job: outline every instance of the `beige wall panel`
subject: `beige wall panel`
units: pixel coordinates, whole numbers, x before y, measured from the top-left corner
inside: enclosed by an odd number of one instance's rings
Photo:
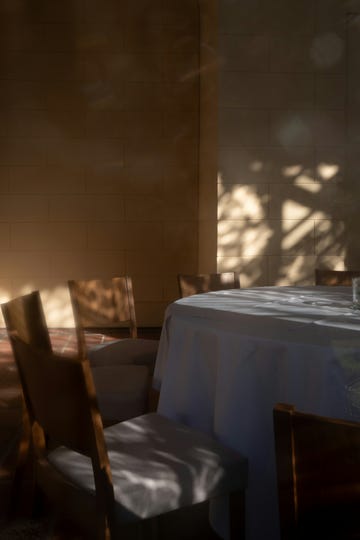
[[[179,253],[168,252],[167,250],[152,249],[146,252],[145,250],[141,252],[137,251],[128,251],[126,254],[126,271],[128,275],[141,276],[147,275],[149,276],[164,275],[176,277],[178,273],[194,273],[197,263],[197,252]]]
[[[257,257],[264,255],[280,255],[284,252],[291,254],[314,255],[314,222],[311,220],[302,221],[296,220],[259,220],[249,220],[219,221],[218,226],[218,256],[243,257],[248,257],[252,256]]]
[[[316,92],[315,99],[316,106],[320,109],[344,109],[346,98],[346,80],[344,75],[319,75],[316,76],[315,85],[316,83],[315,92]]]
[[[2,166],[0,166],[0,193],[8,193],[10,190],[10,177],[11,171],[10,167]]]
[[[58,195],[49,197],[49,216],[51,220],[60,221],[90,221],[94,218],[95,212],[96,199],[89,196],[77,195]]]
[[[336,35],[343,36],[345,33],[345,26],[346,20],[345,15],[349,10],[350,5],[354,11],[358,8],[358,0],[352,1],[349,5],[347,2],[343,2],[339,0],[317,0],[315,6],[316,27],[319,33],[328,32]]]
[[[146,175],[143,174],[144,164],[137,166],[119,167],[116,163],[115,165],[111,164],[98,165],[91,168],[87,168],[85,173],[86,183],[86,192],[94,194],[118,194],[143,196],[154,195],[158,195],[162,192],[163,184],[163,180],[162,173],[153,169],[149,169]]]
[[[15,194],[36,193],[43,194],[66,193],[81,193],[85,191],[84,173],[82,168],[73,167],[37,166],[31,167],[24,166],[20,167],[13,167],[9,168],[10,187],[9,191]]]
[[[172,276],[167,277],[163,280],[163,284],[164,290],[163,297],[167,304],[169,304],[174,301],[175,301],[180,298],[179,289],[178,287],[177,276]]]
[[[242,72],[235,71],[233,72],[224,72],[222,78],[220,85],[220,99],[223,107],[241,107],[247,109],[261,109],[284,108],[307,109],[314,105],[314,98],[313,77],[310,75],[302,74],[248,73],[245,78]]]
[[[219,184],[218,191],[218,219],[223,220],[232,220],[247,219],[251,220],[264,218],[268,216],[269,188],[267,184],[246,185],[228,184]]]
[[[314,256],[300,255],[290,256],[285,255],[281,256],[269,256],[268,262],[269,266],[269,284],[272,285],[284,286],[289,285],[314,285],[314,271],[316,258]]]
[[[72,279],[90,279],[96,277],[110,277],[124,274],[125,270],[125,256],[123,251],[117,250],[94,250],[79,251],[81,250],[61,252],[53,250],[50,255],[50,277],[63,280]]]
[[[65,0],[61,2],[11,2],[0,0],[0,193],[0,223],[2,259],[0,276],[17,279],[11,294],[33,287],[41,288],[47,314],[53,325],[69,324],[69,299],[64,284],[68,278],[120,275],[133,269],[136,277],[141,276],[142,321],[144,325],[161,324],[163,314],[163,283],[182,270],[192,272],[197,268],[198,231],[199,109],[199,6],[196,0],[175,0],[169,3],[162,0]],[[156,288],[150,262],[156,258]]]
[[[164,219],[169,222],[176,220],[180,221],[185,219],[188,220],[192,220],[193,224],[196,222],[198,214],[198,203],[197,196],[194,197],[194,194],[190,192],[186,192],[181,195],[177,195],[176,200],[169,195],[164,195],[163,202],[164,209],[163,212]]]
[[[5,137],[0,139],[0,166],[5,165],[23,166],[44,165],[47,159],[47,146],[42,139],[18,138],[9,138]]]
[[[278,183],[292,184],[294,182],[308,182],[314,179],[315,175],[315,166],[314,149],[309,147],[286,146],[288,147],[221,147],[219,150],[219,177],[222,183],[226,184],[231,181],[237,184],[255,184]]]
[[[86,76],[86,80],[97,80],[102,73],[106,78],[110,81],[148,82],[154,82],[162,80],[164,72],[163,58],[160,54],[142,53],[114,53],[100,58],[90,58],[86,67],[87,71]]]
[[[145,199],[140,200],[134,197],[125,197],[125,217],[127,221],[132,221],[136,222],[141,220],[152,221],[158,221],[163,219],[163,214],[164,210],[162,202],[160,198],[150,196]]]
[[[326,208],[321,202],[319,195],[319,191],[321,187],[315,184],[304,184],[292,186],[282,184],[278,185],[274,184],[270,185],[269,194],[270,198],[269,207],[269,217],[273,219],[295,219],[300,220],[326,218]]]
[[[12,283],[11,279],[0,279],[0,303],[8,301],[12,296]],[[2,315],[0,319],[2,322]]]
[[[46,222],[49,216],[49,208],[48,199],[42,195],[29,195],[31,194],[21,195],[5,194],[0,197],[0,221],[37,221]]]
[[[273,232],[270,226],[265,220],[257,219],[251,219],[247,220],[218,220],[218,257],[258,257],[269,253],[269,244],[272,240]]]
[[[46,157],[46,164],[52,166],[63,167],[84,166],[88,159],[93,160],[95,156],[92,154],[87,155],[86,150],[96,152],[95,144],[90,145],[90,141],[87,145],[84,139],[70,139],[63,138],[59,139],[33,139],[37,141],[41,141]]]
[[[353,144],[358,145],[360,142],[360,109],[359,105],[355,105],[357,106],[352,107],[351,117],[351,121],[349,121],[347,137],[350,144]]]
[[[346,233],[345,229],[345,225],[343,221],[319,220],[321,221],[315,221],[315,253],[318,257],[322,257],[332,255],[344,257],[346,256],[345,244],[345,237]]]
[[[164,114],[163,122],[161,122],[162,118],[157,115],[157,123],[163,127],[163,136],[178,140],[181,139],[196,139],[199,135],[199,124],[197,116],[193,115],[184,115],[184,111],[170,111]],[[157,136],[156,130],[154,130],[154,136]]]
[[[315,174],[317,179],[325,184],[333,182],[341,182],[345,180],[345,175],[350,172],[346,171],[347,153],[345,147],[321,147],[317,146],[315,149],[315,163],[316,161]]]
[[[266,20],[264,11],[262,9],[261,0],[245,0],[241,2],[235,2],[231,0],[223,0],[219,2],[219,29],[221,34],[263,34],[266,29]]]
[[[46,107],[47,92],[42,83],[29,81],[22,81],[0,80],[0,103],[2,107],[8,108],[12,108],[16,107],[28,110],[37,109],[45,109]]]
[[[292,73],[310,73],[314,72],[325,73],[343,73],[345,68],[345,46],[343,37],[335,33],[314,33],[308,36],[294,35],[273,36],[270,43],[270,65],[272,71]]]
[[[359,208],[356,190],[349,189],[349,185],[344,183],[330,183],[323,187],[319,198],[329,217],[335,220],[340,219],[345,220],[349,218],[350,216],[359,214]]]
[[[129,138],[127,137],[142,138],[161,137],[163,133],[163,120],[162,115],[155,111],[123,111],[93,110],[87,112],[86,119],[86,133],[88,137],[105,138]]]
[[[0,278],[22,278],[26,282],[28,279],[36,277],[48,277],[50,269],[50,257],[49,253],[38,251],[30,251],[1,251],[0,254],[1,258],[0,273]]]
[[[163,243],[164,247],[167,251],[180,252],[197,252],[198,246],[198,239],[197,235],[194,235],[194,221],[176,221],[167,223],[163,234],[164,238]]]
[[[163,245],[164,238],[163,225],[161,222],[147,222],[139,221],[137,222],[128,222],[123,224],[125,235],[124,241],[126,250],[133,250],[134,246],[138,249],[143,249],[147,251],[150,247],[154,247],[154,251]]]
[[[338,146],[345,143],[346,128],[344,112],[339,110],[309,111],[289,111],[285,110],[271,113],[271,140],[273,144],[290,145],[327,145]]]
[[[11,240],[11,248],[15,250],[52,250],[55,246],[56,250],[83,249],[87,248],[87,234],[86,225],[81,223],[48,223],[45,228],[43,223],[37,223],[32,222],[28,223],[12,223],[10,236]]]
[[[340,270],[351,269],[351,266],[347,266],[344,262],[344,258],[341,256],[326,255],[324,256],[317,256],[316,259],[314,268],[321,268],[325,269],[327,268],[331,269]]]
[[[240,145],[247,146],[256,145],[263,146],[269,143],[269,113],[265,110],[252,110],[232,108],[224,108],[220,110],[219,119],[219,142],[220,146],[235,146]]]
[[[221,53],[219,56],[219,61],[222,65],[222,69],[226,71],[234,71],[267,72],[269,68],[269,40],[267,35],[248,35],[222,34],[219,37],[219,45]]]
[[[90,250],[97,249],[95,250],[125,249],[126,237],[124,222],[111,222],[107,223],[97,222],[92,222],[87,226],[88,234],[88,246]]]
[[[241,287],[264,286],[269,284],[268,277],[268,256],[238,257],[224,257],[220,256],[218,259],[218,269],[220,272],[235,271],[240,273],[240,283]]]
[[[85,119],[84,114],[80,111],[53,111],[49,112],[30,110],[25,111],[21,110],[14,110],[8,112],[8,136],[13,137],[41,137],[45,138],[80,137],[84,136],[85,132]]]
[[[266,0],[260,0],[260,6],[263,10],[266,23],[266,27],[268,32],[274,35],[279,34],[292,35],[311,34],[315,29],[315,23],[314,0],[303,0],[300,2],[290,2],[287,0],[278,0],[275,2],[269,2]]]
[[[97,197],[95,201],[94,208],[94,215],[92,216],[92,220],[107,221],[118,221],[124,218],[125,213],[124,206],[124,197],[116,195],[103,195]]]
[[[166,308],[168,304],[165,302],[137,302],[135,305],[137,321],[138,326],[154,326],[161,327],[163,323],[164,319],[164,315]]]
[[[96,107],[97,104],[107,103],[105,99],[107,96],[110,102],[109,105],[113,104],[114,98],[111,100],[112,94],[108,95],[100,81],[98,84],[91,85],[74,81],[51,81],[47,80],[39,84],[35,89],[31,89],[39,101],[40,99],[35,92],[39,92],[38,88],[39,86],[44,94],[43,100],[44,104],[42,108],[48,110],[84,110],[88,107]],[[107,91],[111,93],[111,86]],[[24,101],[26,97],[20,96]],[[100,101],[95,101],[97,96]],[[30,95],[34,101],[35,99],[30,93]],[[30,97],[28,99],[31,105]],[[100,100],[102,95],[103,101]]]
[[[163,278],[158,277],[135,276],[132,280],[134,297],[137,304],[144,302],[157,302],[163,298]]]
[[[60,22],[42,25],[43,33],[42,40],[43,50],[54,52],[66,52],[70,51],[91,52],[97,53],[102,52],[115,52],[123,50],[123,31],[120,23],[116,24],[110,22],[82,22],[76,21],[74,22]]]
[[[10,237],[11,239],[10,232],[10,225],[7,223],[0,223],[0,250],[8,250],[10,247]]]
[[[180,82],[189,79],[198,79],[198,54],[194,53],[182,54],[178,54],[164,55],[163,59],[164,71],[164,77],[166,81]]]

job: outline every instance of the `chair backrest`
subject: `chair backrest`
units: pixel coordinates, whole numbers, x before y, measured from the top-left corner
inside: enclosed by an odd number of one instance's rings
[[[104,525],[111,517],[111,510],[114,500],[111,472],[104,438],[102,422],[98,407],[95,388],[88,360],[60,356],[53,353],[38,350],[14,334],[12,338],[15,358],[21,378],[23,391],[33,429],[35,453],[41,464],[43,478],[46,470],[51,478],[54,473],[54,467],[47,458],[48,451],[46,441],[52,441],[52,446],[64,446],[89,457],[92,463],[99,514],[98,518]]]
[[[226,272],[222,273],[216,273],[192,275],[178,274],[178,281],[179,293],[182,298],[196,294],[227,289],[236,289],[240,288],[240,279],[238,274],[234,272]]]
[[[298,538],[355,538],[352,534],[356,531],[356,539],[360,537],[360,526],[358,518],[358,511],[360,503],[360,424],[315,415],[296,412],[293,406],[279,403],[274,409],[274,426],[280,519],[281,539],[286,540]]]
[[[334,286],[352,286],[352,279],[356,277],[360,277],[360,270],[343,270],[345,271],[315,269],[315,285]]]
[[[15,361],[17,365],[16,353],[14,346],[14,339],[19,338],[24,342],[44,352],[48,353],[52,353],[52,347],[39,292],[35,291],[13,299],[1,305],[2,312],[6,326]],[[28,472],[28,465],[31,461],[30,445],[32,424],[31,418],[29,417],[25,394],[23,393],[22,435],[19,444],[15,469],[15,473],[13,491],[11,498],[11,511],[15,516],[17,512],[29,514],[31,505],[32,493],[33,486],[32,479],[32,474]],[[19,378],[23,387],[22,373],[18,370]],[[25,497],[22,492],[25,487],[27,492]]]
[[[13,332],[25,342],[37,348],[46,352],[52,352],[52,347],[50,337],[47,326],[41,300],[39,291],[34,291],[30,293],[13,299],[1,305],[2,312],[11,343]]]
[[[131,277],[125,276],[108,279],[78,280],[69,280],[68,285],[72,304],[78,342],[79,351],[82,356],[86,356],[85,330],[93,330],[117,328],[128,328],[130,337],[137,338],[137,329],[132,282]]]

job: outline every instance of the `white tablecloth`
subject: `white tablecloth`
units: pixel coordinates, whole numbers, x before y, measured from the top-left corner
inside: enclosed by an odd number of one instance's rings
[[[229,446],[239,451],[249,459],[249,487],[247,493],[247,540],[279,540],[279,533],[272,409],[277,402],[293,403],[300,410],[335,417],[360,420],[360,313],[351,308],[351,287],[264,287],[207,293],[178,300],[167,308],[154,375],[155,387],[161,388],[158,412],[210,433]],[[222,535],[221,513],[213,518],[215,525]]]

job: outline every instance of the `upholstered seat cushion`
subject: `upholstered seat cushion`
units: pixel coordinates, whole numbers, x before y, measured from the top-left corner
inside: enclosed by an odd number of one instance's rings
[[[106,423],[119,422],[145,413],[146,411],[150,380],[149,377],[149,371],[146,366],[122,365],[117,366],[99,366],[91,368],[94,380],[100,412],[103,418]]]
[[[159,342],[157,340],[134,338],[128,338],[107,342],[91,347],[88,352],[88,357],[91,366],[126,364],[146,365],[149,369],[151,374],[153,373],[157,352]]]
[[[201,502],[214,496],[245,488],[247,484],[247,461],[236,452],[224,447],[207,435],[175,422],[155,413],[150,413],[104,429],[112,473],[116,504],[116,516],[121,522],[148,518],[189,505]],[[89,494],[95,494],[92,467],[89,458],[61,446],[50,454],[49,461],[71,482],[86,489]]]

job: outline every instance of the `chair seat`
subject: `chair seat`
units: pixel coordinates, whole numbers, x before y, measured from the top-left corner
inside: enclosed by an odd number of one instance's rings
[[[122,422],[124,420],[138,416],[146,412],[149,387],[149,369],[145,366],[122,365],[118,366],[98,366],[92,368],[92,372],[100,411],[103,418],[106,423]]]
[[[151,374],[153,373],[159,342],[156,340],[135,338],[126,338],[112,341],[96,345],[89,350],[87,355],[91,366],[97,366],[125,364],[147,365]]]
[[[247,461],[236,452],[223,446],[209,436],[155,413],[150,413],[104,429],[105,438],[109,456],[116,502],[116,520],[129,522],[152,517],[183,507],[202,502],[212,497],[245,488],[247,484]],[[92,467],[90,459],[76,452],[61,447],[49,454],[49,460],[62,475],[70,482],[85,489],[89,495],[95,495],[95,490]]]

